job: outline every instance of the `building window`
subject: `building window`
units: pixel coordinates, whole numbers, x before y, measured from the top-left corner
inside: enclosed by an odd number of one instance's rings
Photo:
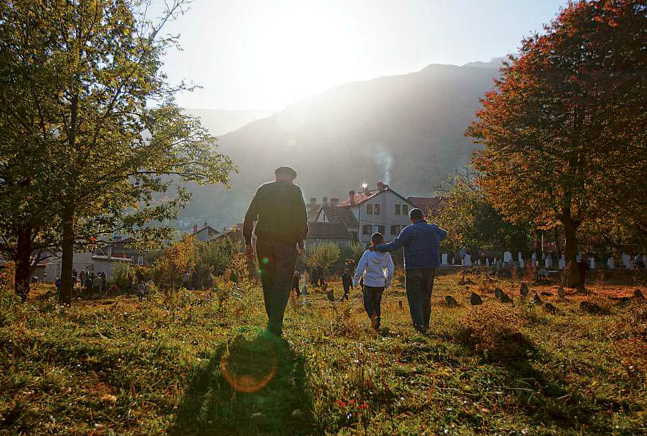
[[[366,210],[369,215],[373,214],[373,206],[372,204],[368,204]]]
[[[408,215],[409,211],[408,209],[408,205],[403,205],[402,208],[402,214],[404,215]]]
[[[380,206],[379,204],[375,204],[374,206],[373,204],[373,210],[375,215],[379,215],[380,213]]]
[[[400,232],[400,226],[398,225],[394,225],[392,226],[391,227],[391,235],[398,235]]]
[[[372,226],[370,225],[364,225],[363,228],[363,235],[369,235],[371,234]]]
[[[401,205],[397,204],[395,206],[395,215],[401,215]]]
[[[375,226],[376,232],[378,232],[382,234],[382,236],[383,234],[384,236],[385,228],[386,227],[382,226],[377,225],[379,226]]]

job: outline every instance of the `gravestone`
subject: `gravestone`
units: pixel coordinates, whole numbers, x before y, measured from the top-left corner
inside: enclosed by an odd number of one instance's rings
[[[552,293],[548,292],[544,292],[546,291],[542,292],[541,291],[541,296],[548,297],[552,297],[553,295]]]
[[[645,296],[644,295],[640,289],[636,289],[634,292],[634,298],[638,299],[639,300],[645,300]]]
[[[466,254],[463,260],[464,264],[464,266],[472,266],[471,254]]]
[[[335,301],[334,290],[330,289],[332,290],[327,291],[327,298],[329,302],[333,302]]]
[[[564,299],[565,297],[565,292],[563,287],[561,286],[559,286],[558,291],[558,296],[560,299]]]
[[[503,290],[502,289],[497,287],[496,289],[495,287],[495,297],[500,300],[501,299],[503,294]]]
[[[490,263],[489,258],[486,258],[486,267],[488,268],[490,267]]]
[[[512,253],[508,251],[505,251],[503,255],[503,262],[505,267],[510,267],[512,264]]]
[[[446,296],[445,299],[446,303],[449,308],[454,308],[458,307],[458,303],[454,297],[450,296]]]
[[[528,296],[530,291],[528,286],[527,283],[523,282],[520,287],[520,295],[522,299],[524,299]]]
[[[596,268],[595,258],[591,256],[589,259],[589,268],[592,270]]]
[[[538,305],[542,305],[543,302],[542,301],[538,294],[535,291],[533,298],[533,300],[534,304]]]
[[[470,298],[470,302],[472,306],[480,305],[483,303],[482,299],[478,294],[474,293],[472,293]]]
[[[615,262],[613,256],[610,256],[608,260],[607,261],[607,268],[611,270],[615,268]]]
[[[500,301],[503,303],[512,303],[513,301],[511,297],[507,294],[504,291],[501,296]]]
[[[632,263],[631,258],[628,254],[624,253],[623,253],[622,257],[623,263],[626,269],[632,269],[633,267]]]
[[[544,310],[552,314],[556,314],[557,313],[557,309],[554,305],[550,303],[546,303],[544,306]]]
[[[594,303],[586,301],[582,301],[580,305],[580,309],[584,312],[595,315],[597,315],[602,313],[602,308],[598,305]]]
[[[447,261],[448,259],[448,255],[445,253],[444,252],[441,256],[441,259],[442,265],[448,265]]]

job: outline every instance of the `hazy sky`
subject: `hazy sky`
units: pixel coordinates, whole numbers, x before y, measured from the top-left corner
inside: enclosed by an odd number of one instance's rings
[[[182,52],[169,52],[165,68],[174,83],[184,79],[204,87],[179,98],[180,106],[195,108],[278,110],[304,97],[345,82],[417,71],[432,63],[457,64],[480,60],[484,61],[516,51],[523,37],[542,29],[542,25],[555,17],[567,0],[194,0],[191,10],[167,27],[168,33],[181,34]]]

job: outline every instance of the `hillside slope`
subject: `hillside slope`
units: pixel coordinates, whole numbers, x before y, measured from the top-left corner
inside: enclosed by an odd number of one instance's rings
[[[475,145],[462,135],[479,107],[479,99],[493,84],[493,78],[498,72],[494,64],[481,64],[475,66],[431,65],[419,72],[342,85],[288,107],[280,113],[252,122],[240,129],[219,137],[220,151],[231,156],[241,169],[232,179],[232,191],[211,187],[193,189],[195,200],[182,216],[209,220],[217,224],[239,222],[256,187],[273,176],[273,170],[280,165],[292,165],[299,173],[298,181],[307,197],[345,197],[350,189],[357,189],[363,181],[373,186],[381,179],[405,195],[430,195],[448,173],[467,165]]]

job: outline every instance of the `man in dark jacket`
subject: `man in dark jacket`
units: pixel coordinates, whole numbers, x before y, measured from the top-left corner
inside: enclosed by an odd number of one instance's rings
[[[412,225],[405,227],[397,238],[390,243],[376,246],[375,251],[388,252],[404,247],[404,258],[407,296],[414,328],[422,333],[426,333],[429,327],[431,308],[431,300],[435,271],[439,263],[439,241],[445,238],[447,233],[436,225],[426,223],[423,212],[419,209],[411,209],[409,216]]]
[[[265,306],[268,319],[268,330],[278,336],[282,333],[284,312],[288,301],[298,252],[304,253],[303,245],[308,233],[306,208],[301,188],[292,183],[298,174],[290,167],[280,167],[275,171],[276,181],[264,184],[257,191],[245,216],[243,232],[246,242],[246,255],[253,260],[252,234],[257,235],[256,252],[259,263]]]

